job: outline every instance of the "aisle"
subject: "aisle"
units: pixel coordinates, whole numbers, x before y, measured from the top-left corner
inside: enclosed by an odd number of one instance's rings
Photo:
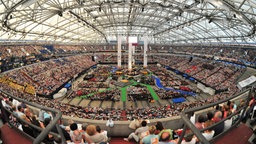
[[[155,82],[156,86],[160,89],[169,90],[173,91],[178,92],[184,95],[196,96],[196,93],[182,90],[175,90],[174,88],[168,87],[164,87],[161,83],[161,81],[158,77],[152,76],[155,80]]]
[[[135,144],[137,143],[133,141],[129,142],[122,140],[125,138],[119,137],[115,138],[111,138],[110,142],[108,143],[111,144]]]
[[[153,77],[155,80],[156,86],[160,89],[165,89],[161,83],[161,80],[158,78],[154,76]]]
[[[127,97],[127,85],[126,87],[122,87],[121,90],[121,101],[124,102],[126,101]]]
[[[141,85],[146,86],[154,100],[159,100],[159,98],[155,91],[154,90],[150,85],[145,84],[141,84]]]

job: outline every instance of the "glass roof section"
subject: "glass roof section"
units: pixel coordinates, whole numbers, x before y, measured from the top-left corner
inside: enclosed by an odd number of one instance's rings
[[[123,36],[137,36],[141,41],[146,35],[151,43],[160,44],[184,44],[191,43],[195,44],[206,43],[221,43],[248,44],[255,43],[256,4],[256,0],[0,0],[0,41],[30,41],[34,41],[80,43],[108,43],[116,39],[118,35]]]

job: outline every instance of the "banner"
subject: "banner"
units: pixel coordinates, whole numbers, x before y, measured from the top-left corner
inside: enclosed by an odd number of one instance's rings
[[[26,84],[25,88],[25,92],[33,95],[36,94],[35,88],[31,85],[27,84]]]
[[[34,95],[36,91],[35,90],[34,86],[26,83],[25,84],[24,86],[19,84],[14,80],[8,77],[4,76],[3,76],[1,77],[0,78],[0,83],[6,84],[7,85],[14,89],[21,91],[23,91],[27,93],[32,94]]]

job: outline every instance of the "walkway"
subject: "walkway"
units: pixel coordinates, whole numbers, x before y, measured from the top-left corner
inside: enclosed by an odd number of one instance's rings
[[[124,87],[122,87],[121,90],[121,101],[124,102],[126,101],[127,97],[127,88],[128,86]]]
[[[155,91],[154,90],[150,85],[146,84],[141,84],[140,82],[140,85],[146,86],[154,100],[159,100],[159,98]]]
[[[176,90],[173,88],[168,87],[164,87],[161,83],[161,81],[158,77],[152,76],[155,80],[155,83],[158,88],[163,89],[168,91],[169,90],[173,91],[178,92],[184,95],[196,96],[196,94],[192,92],[185,91],[181,90]]]

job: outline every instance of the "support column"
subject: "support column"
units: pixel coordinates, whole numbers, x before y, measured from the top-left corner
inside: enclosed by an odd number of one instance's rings
[[[128,70],[131,71],[132,69],[132,43],[129,42],[128,49]]]
[[[120,36],[118,36],[118,40],[117,53],[117,59],[118,67],[120,70],[121,66],[121,49],[122,37]]]
[[[135,65],[135,47],[136,46],[132,45],[132,64]]]
[[[148,44],[148,40],[147,36],[144,36],[144,61],[143,59],[144,63],[143,61],[143,67],[146,68],[147,68],[147,56]]]

